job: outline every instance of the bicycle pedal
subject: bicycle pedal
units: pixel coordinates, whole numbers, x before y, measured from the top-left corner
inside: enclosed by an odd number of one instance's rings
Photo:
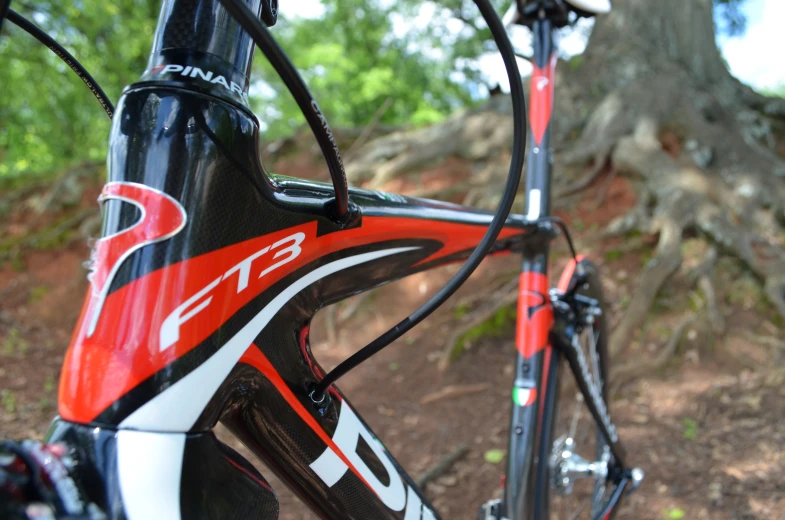
[[[501,499],[495,499],[489,501],[482,505],[479,511],[478,510],[477,520],[506,520],[501,515]]]
[[[630,494],[636,491],[642,485],[645,475],[643,470],[639,468],[633,468],[629,473],[629,477],[631,482],[631,486],[628,492]]]

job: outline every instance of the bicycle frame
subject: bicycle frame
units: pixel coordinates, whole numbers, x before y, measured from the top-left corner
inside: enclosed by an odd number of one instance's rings
[[[258,149],[259,126],[246,101],[254,44],[215,0],[164,0],[150,62],[141,80],[125,90],[113,120],[108,161],[108,181],[99,199],[104,209],[104,229],[91,254],[91,284],[64,363],[59,392],[59,414],[48,434],[48,442],[65,441],[78,448],[87,487],[112,518],[275,518],[278,501],[266,480],[241,456],[215,439],[210,429],[221,420],[321,518],[438,518],[433,506],[335,386],[322,402],[314,403],[309,391],[325,375],[309,348],[309,326],[319,308],[408,275],[467,258],[483,235],[492,215],[460,206],[362,189],[350,189],[350,217],[339,222],[331,219],[332,186],[265,174]],[[528,215],[510,216],[493,253],[523,252],[517,334],[517,364],[505,500],[505,513],[516,520],[526,517],[533,501],[547,495],[533,488],[532,461],[536,441],[550,428],[559,352],[571,334],[554,314],[548,293],[548,245],[554,235],[549,224],[538,221],[550,211],[549,121],[552,108],[555,58],[547,19],[536,23],[537,61],[531,99],[533,145],[526,186]],[[601,411],[589,401],[589,407],[608,438]],[[623,469],[621,446],[611,442],[615,461]],[[571,364],[582,389],[589,387],[578,370]],[[246,0],[258,13],[261,0]]]

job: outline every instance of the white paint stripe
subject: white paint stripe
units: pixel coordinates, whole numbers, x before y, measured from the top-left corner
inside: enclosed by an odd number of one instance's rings
[[[404,520],[421,520],[422,502],[420,498],[417,494],[411,487],[407,486],[407,499]]]
[[[417,247],[402,247],[361,254],[332,262],[314,270],[298,280],[279,294],[222,347],[206,361],[172,386],[139,408],[120,423],[120,428],[154,431],[185,432],[190,430],[220,385],[252,342],[281,308],[298,293],[313,283],[329,275],[347,268],[387,256],[417,249]]]
[[[433,512],[428,508],[424,506],[423,505],[422,518],[424,520],[436,520],[436,518]]]
[[[120,490],[126,515],[129,520],[145,520],[156,519],[181,520],[180,501],[180,490],[183,455],[186,435],[181,433],[170,434],[164,433],[141,432],[125,430],[117,432],[117,459]]]
[[[529,191],[527,207],[527,214],[526,218],[529,220],[535,220],[540,217],[541,205],[541,191],[538,189],[533,189]]]

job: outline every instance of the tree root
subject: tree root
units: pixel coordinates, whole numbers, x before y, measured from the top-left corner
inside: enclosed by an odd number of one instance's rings
[[[718,306],[711,278],[707,275],[703,275],[698,280],[698,286],[706,299],[706,307],[709,323],[713,332],[718,336],[722,335],[725,331],[725,319]]]
[[[462,443],[461,445],[439,461],[437,463],[417,477],[416,484],[422,488],[435,479],[443,474],[448,470],[459,460],[468,453],[469,449],[468,445]]]
[[[610,345],[611,356],[616,357],[631,340],[636,329],[643,323],[654,300],[660,289],[665,282],[681,265],[681,248],[682,228],[676,220],[666,217],[662,217],[658,226],[660,233],[656,256],[648,263],[639,279],[638,285],[631,299],[627,310],[611,336]]]
[[[596,210],[600,208],[605,201],[613,181],[617,178],[618,172],[615,168],[611,168],[610,172],[608,176],[600,187],[594,203],[592,209],[592,210]]]
[[[592,184],[600,175],[604,170],[608,163],[608,148],[596,153],[592,165],[581,178],[562,189],[557,191],[554,195],[555,199],[563,198],[577,193],[583,190]]]
[[[662,368],[673,358],[677,351],[677,348],[687,328],[693,324],[697,318],[696,314],[692,314],[683,318],[676,327],[673,333],[658,355],[654,360],[640,360],[622,365],[612,370],[611,375],[612,386],[611,391],[612,396],[624,384],[635,378]]]
[[[489,388],[489,383],[478,383],[480,384],[460,385],[449,385],[442,387],[439,391],[426,395],[420,400],[420,404],[424,405],[446,399],[483,392]]]
[[[653,195],[644,187],[639,185],[637,191],[639,198],[635,207],[626,214],[619,217],[610,222],[603,233],[604,237],[620,236],[633,231],[640,231],[644,233],[649,233],[651,229],[651,221],[649,213],[649,208],[653,201]]]
[[[698,288],[704,296],[708,320],[712,331],[715,335],[720,336],[725,332],[725,319],[719,307],[716,296],[712,279],[712,274],[718,257],[718,253],[716,247],[712,246],[708,251],[703,261],[697,266],[693,270],[690,274],[690,279],[697,284]]]
[[[645,118],[639,122],[633,135],[621,139],[615,148],[612,159],[615,166],[622,171],[631,171],[643,177],[645,185],[656,201],[652,222],[655,231],[660,232],[657,255],[645,268],[629,307],[611,338],[611,352],[616,355],[631,339],[635,329],[641,325],[660,287],[679,266],[681,259],[680,245],[683,229],[696,228],[725,251],[739,258],[757,275],[763,280],[766,296],[781,316],[785,319],[785,250],[769,242],[732,219],[728,211],[720,206],[719,202],[727,199],[727,186],[693,168],[686,167],[663,151],[657,137],[657,125],[653,120]],[[714,299],[710,280],[706,279],[699,284],[709,300]],[[719,312],[715,307],[712,328],[719,329],[721,324]]]
[[[748,333],[748,337],[755,343],[771,348],[773,353],[773,360],[775,365],[781,365],[783,361],[783,357],[785,356],[785,342],[775,337],[760,335],[752,333]]]

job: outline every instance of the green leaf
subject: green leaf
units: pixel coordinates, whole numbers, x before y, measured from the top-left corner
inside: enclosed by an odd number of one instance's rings
[[[688,440],[693,441],[697,440],[697,422],[692,419],[687,418],[683,419],[684,426],[683,437]]]
[[[677,508],[673,508],[665,511],[665,518],[669,520],[679,520],[685,517],[686,513],[681,509]]]
[[[490,449],[485,452],[483,456],[485,461],[492,464],[497,464],[501,463],[504,459],[506,452],[500,449]]]

